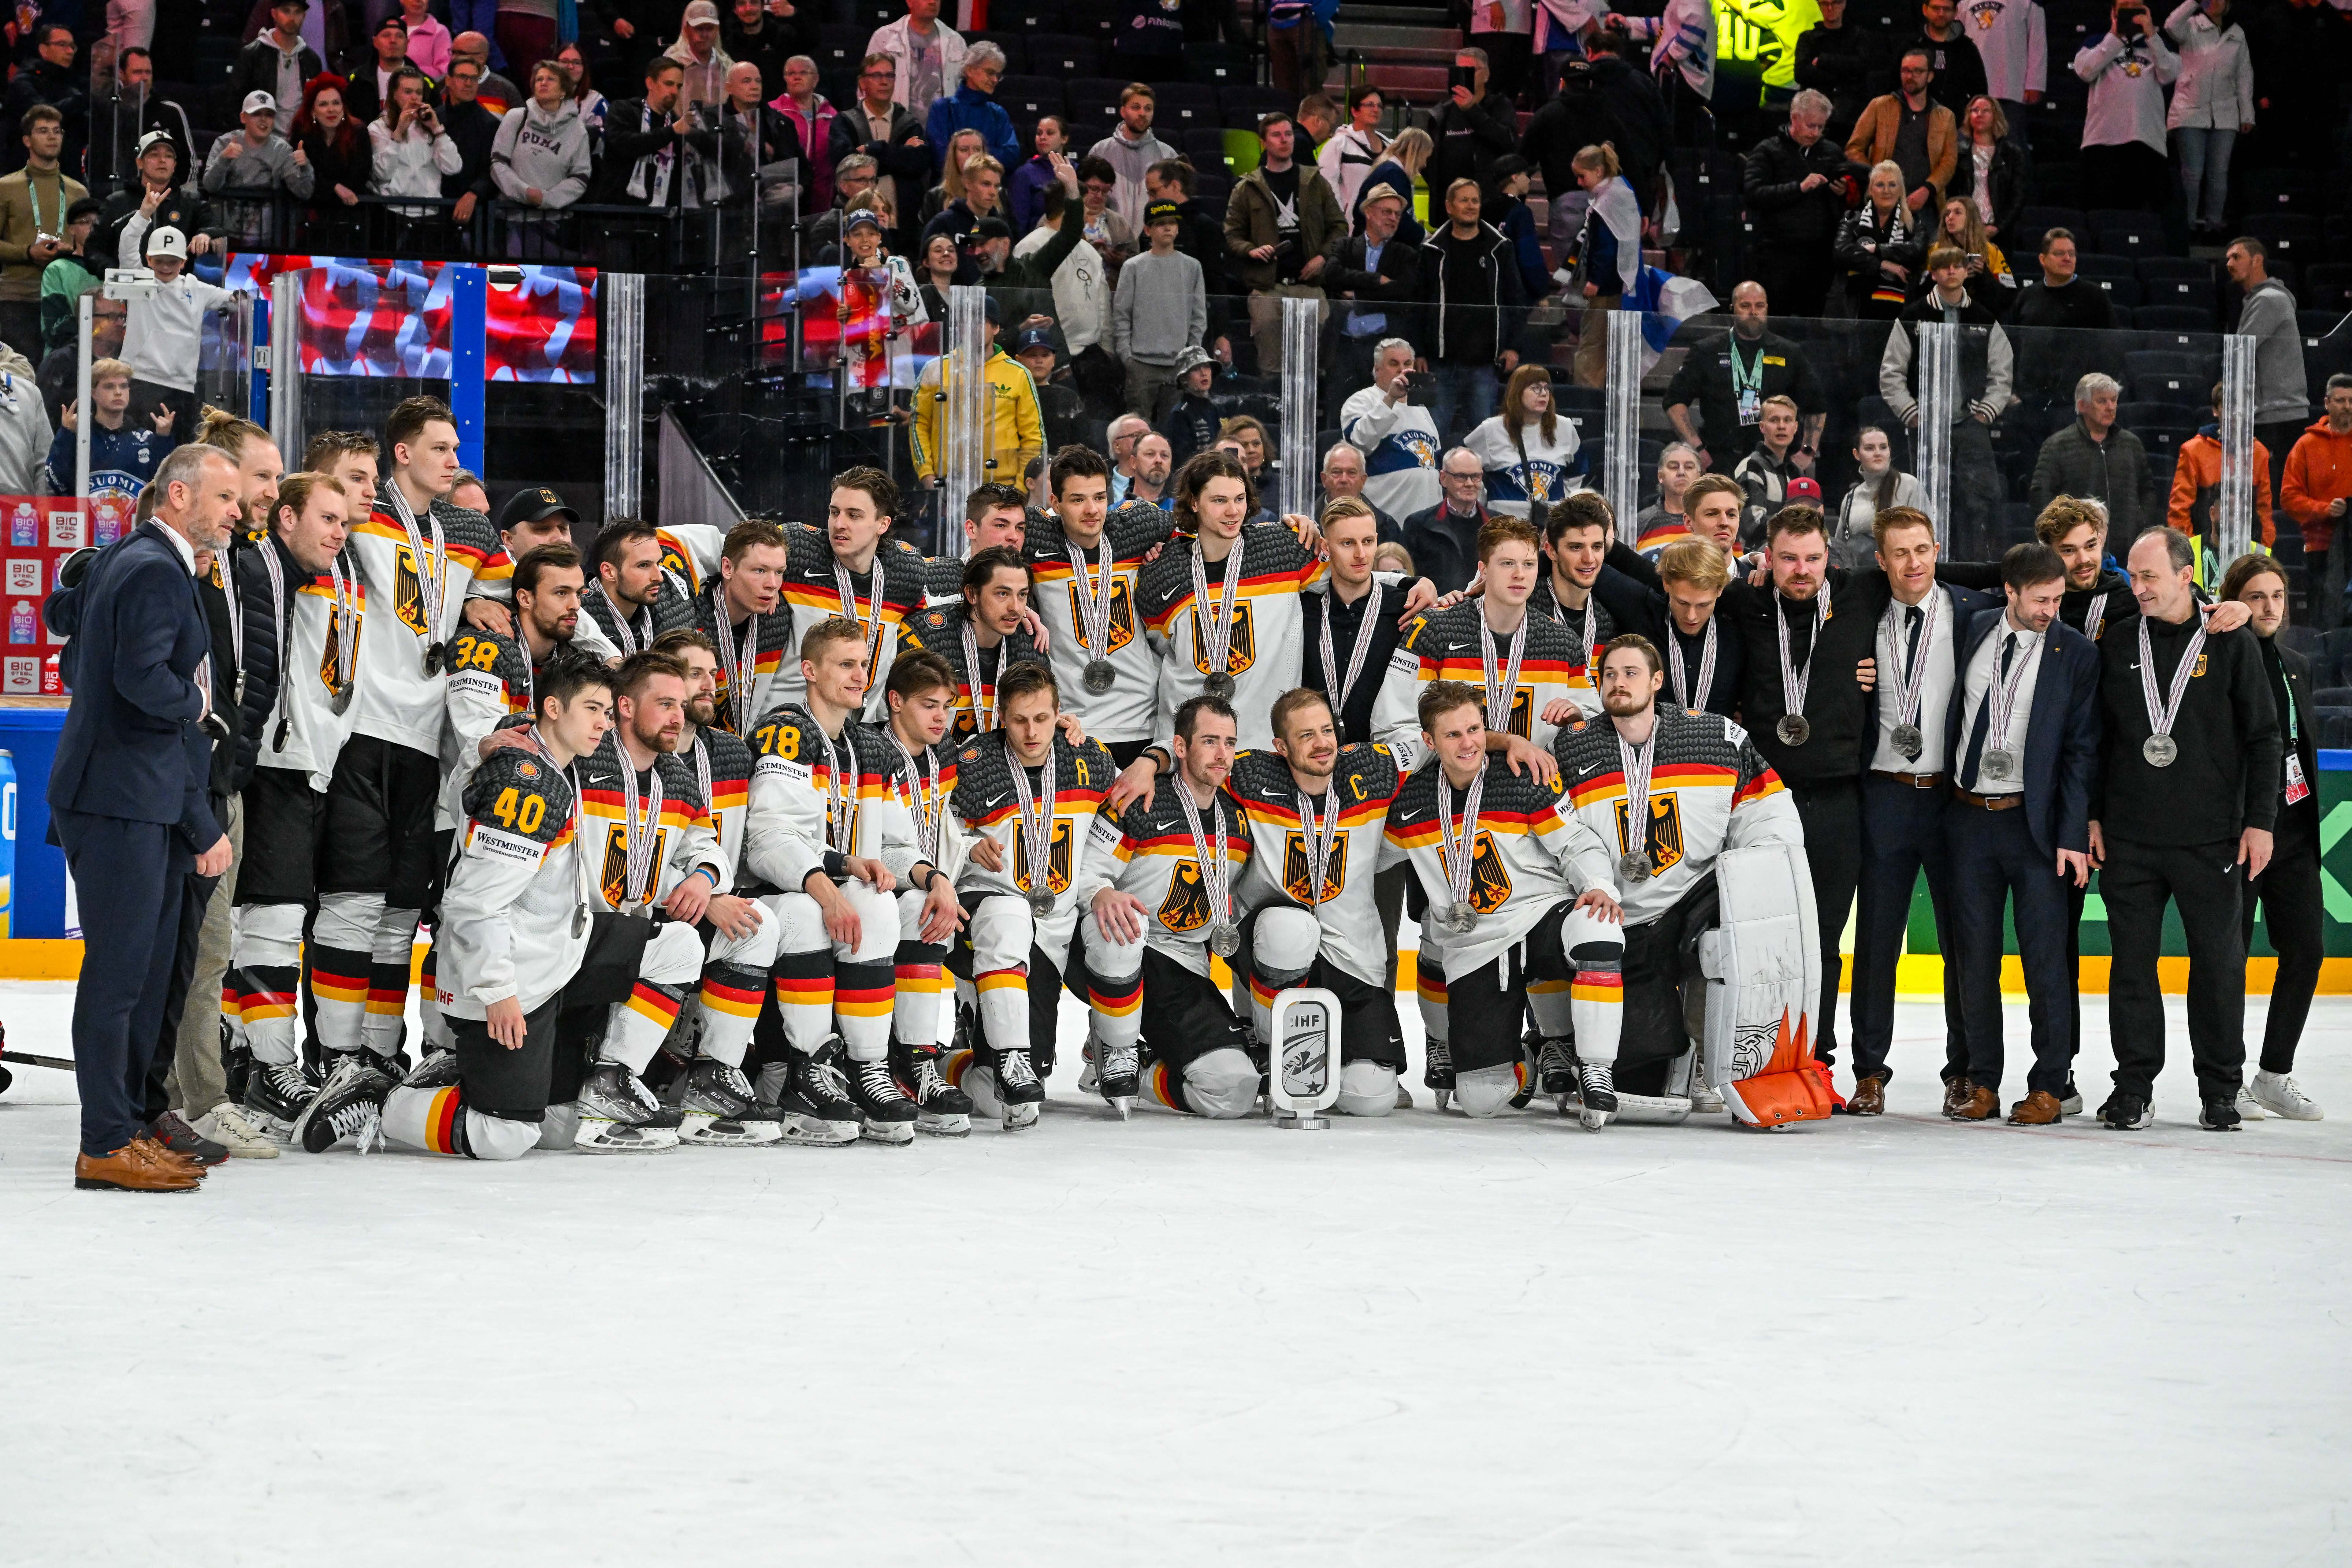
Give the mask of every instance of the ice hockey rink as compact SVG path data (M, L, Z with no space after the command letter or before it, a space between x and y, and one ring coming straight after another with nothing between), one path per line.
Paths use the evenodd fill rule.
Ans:
M76 1194L71 1077L24 1067L0 1106L0 1563L1853 1563L2344 1564L2352 1547L2352 1000L2321 1001L2298 1075L2336 1120L2199 1132L2178 1007L2152 1131L1956 1126L1937 1117L1937 1010L1906 1002L1888 1117L1760 1135L1714 1123L1586 1132L1544 1110L1479 1123L1433 1113L1414 1071L1415 1111L1314 1135L1143 1112L1123 1126L1076 1091L1076 1010L1041 1126L896 1148L688 1151L637 1161L539 1153L505 1167L385 1153L230 1163L190 1197ZM6 983L0 1005L13 1045L62 1052L69 985ZM2088 1000L2083 1079L2095 1106L2107 1069L2103 1005Z

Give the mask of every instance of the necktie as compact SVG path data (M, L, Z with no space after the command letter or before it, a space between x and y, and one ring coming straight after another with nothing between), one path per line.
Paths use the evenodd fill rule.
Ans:
M1919 640L1924 619L1922 609L1916 605L1906 607L1906 671L1916 666Z
M1972 791L1977 787L1979 767L1989 732L1990 710L2009 671L2015 647L2016 635L2012 632L2004 635L1999 671L1979 708L1969 735L1964 764L1958 783L1960 788Z

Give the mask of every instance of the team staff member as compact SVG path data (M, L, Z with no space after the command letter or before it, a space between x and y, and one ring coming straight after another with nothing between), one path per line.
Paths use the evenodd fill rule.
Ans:
M1986 1121L1997 1113L2004 1058L2000 986L2004 909L2011 903L2029 997L2034 1065L2027 1076L2028 1095L2010 1109L2011 1122L2045 1126L2060 1121L2072 1073L2072 1007L2077 981L2063 939L2066 888L2083 888L2089 875L2087 816L2099 748L2099 655L2091 641L2057 618L2066 578L2064 564L2049 546L2031 542L2012 548L2002 560L2005 607L1974 613L1959 635L1960 684L1940 738L1957 780L1942 818L1948 846L1948 879L1958 925L1956 947L1961 986L1968 1052L1959 1076L1947 1086L1946 1113L1957 1120Z
M2319 1120L2323 1112L2292 1077L2296 1046L2304 1028L2323 963L2323 931L2315 733L2309 707L2309 668L2306 657L2283 646L2275 634L2287 619L2288 588L2276 563L2268 555L2246 554L2231 564L2221 584L2221 598L2246 604L2262 652L2264 676L2284 735L2273 858L2260 874L2250 876L2242 914L2242 931L2250 948L2256 901L2263 906L2268 937L2280 960L2271 988L2260 1067L2238 1100L2240 1114L2255 1120L2267 1113L2298 1121Z
M2189 536L2168 527L2144 531L2126 561L2141 616L2132 628L2111 628L2102 642L2104 744L2089 838L2108 916L2111 951L2110 1024L2116 1061L2114 1091L2098 1114L2105 1126L2130 1131L2151 1124L2153 1082L2163 1063L2166 1022L2158 971L2165 902L2176 900L2190 953L2187 1015L2201 1104L2200 1126L2234 1131L2242 1121L2235 1106L2243 1060L2244 949L2240 912L2245 876L2262 877L2271 858L2284 763L2278 716L2253 635L2215 631L2200 618L2193 593L2194 549Z
M47 789L56 833L84 902L85 938L126 983L78 987L72 1030L82 1121L76 1187L150 1192L194 1190L200 1167L158 1144L141 1115L149 1060L163 1016L182 900L190 873L216 878L227 868L232 849L205 801L215 690L209 633L194 591L194 551L222 549L240 516L237 466L216 448L191 445L169 456L152 482L160 498L152 519L91 566L65 664L74 696Z

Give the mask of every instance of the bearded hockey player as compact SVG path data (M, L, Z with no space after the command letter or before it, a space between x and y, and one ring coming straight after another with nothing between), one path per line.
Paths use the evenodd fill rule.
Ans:
M1612 1084L1622 1010L1622 916L1615 896L1615 863L1588 825L1559 816L1549 784L1488 757L1484 701L1472 687L1451 680L1433 683L1420 697L1422 747L1431 757L1406 783L1389 809L1382 858L1411 863L1429 906L1423 923L1435 933L1447 992L1447 1018L1430 1031L1430 1052L1449 1048L1456 1098L1468 1114L1490 1117L1518 1095L1529 1069L1517 1035L1522 996L1546 1039L1563 1038L1573 1026L1581 1065L1583 1125L1593 1131L1604 1127L1617 1106Z
M957 678L955 729L959 744L965 737L996 728L999 688L1003 672L1023 661L1043 662L1025 626L1031 584L1028 567L1016 551L995 546L974 554L963 567L961 597L952 605L929 607L908 617L902 629L908 644L943 658Z
M658 531L650 524L635 518L614 518L598 532L593 554L592 574L583 596L583 646L611 658L625 658L649 649L664 633L695 624L689 591L664 567L664 550Z
M1811 994L1807 961L1813 949L1801 822L1786 790L1744 731L1728 719L1658 701L1665 675L1654 646L1629 633L1604 648L1601 668L1605 718L1561 732L1555 743L1566 785L1565 807L1615 858L1624 920L1623 1016L1613 1089L1627 1120L1679 1121L1693 1110L1721 1109L1707 1079L1728 1085L1740 1120L1767 1125L1809 1118L1792 1113L1810 1097L1827 1114L1827 1078L1802 1046Z
M1085 949L1096 1039L1095 1088L1124 1121L1142 1083L1153 1099L1171 1109L1226 1120L1248 1114L1256 1105L1264 1068L1250 1049L1248 1029L1211 976L1211 956L1234 957L1242 942L1235 888L1251 856L1251 837L1233 801L1223 791L1234 757L1236 721L1227 703L1204 696L1191 698L1177 711L1173 739L1177 775L1155 792L1154 802L1097 816L1087 862ZM1140 1058L1138 1045L1146 1016L1151 1021Z

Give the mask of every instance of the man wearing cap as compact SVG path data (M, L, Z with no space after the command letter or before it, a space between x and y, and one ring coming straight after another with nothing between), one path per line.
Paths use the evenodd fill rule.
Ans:
M313 188L314 174L305 153L276 132L278 103L269 90L256 89L243 99L239 131L217 137L212 144L202 179L202 189L221 202L222 221L231 236L245 245L277 237L269 232L270 197L281 188L297 198L308 198Z
M1407 207L1404 197L1391 185L1376 186L1361 205L1362 232L1338 237L1326 258L1325 286L1334 300L1340 301L1336 351L1326 401L1331 409L1341 409L1355 393L1371 384L1374 346L1386 337L1411 335L1422 287L1418 247L1394 241Z
M146 425L158 408L170 408L175 416L172 429L192 433L197 429L198 401L194 390L199 366L203 320L208 313L232 310L234 296L187 273L188 241L176 228L160 227L147 234L145 260L155 279L153 289L130 301L122 354L133 370L131 420Z
M303 40L302 28L310 0L273 0L268 14L272 24L238 52L230 84L241 102L248 102L255 92L268 93L274 103L300 104L305 83L326 69L319 54Z
M190 176L185 148L165 131L152 131L142 136L137 145L133 179L130 186L108 198L90 250L103 267L136 268L143 265L146 236L154 228L173 227L185 237L189 256L206 255L214 247L210 211Z
M1208 323L1205 281L1201 264L1175 248L1183 214L1175 203L1158 200L1145 209L1145 233L1150 247L1123 265L1111 306L1111 354L1126 366L1126 405L1129 411L1155 420L1165 406L1178 355L1203 342Z
M1179 467L1197 453L1213 448L1223 418L1210 395L1217 365L1206 349L1192 343L1180 353L1171 370L1172 400L1160 417L1157 428L1170 446L1172 462Z
M40 275L50 260L66 249L66 209L89 194L79 182L66 176L58 164L65 140L62 114L53 106L42 102L26 110L19 125L26 156L22 167L0 178L0 340L35 363L42 353L39 312Z
M580 518L551 488L531 485L515 492L500 509L495 521L506 552L510 560L519 560L532 550L547 544L576 544L573 530ZM451 500L457 504L469 476L461 470L458 483L452 486Z
M1013 357L1028 369L1038 397L1047 451L1055 451L1078 441L1078 426L1082 410L1080 396L1066 366L1057 374L1053 328L1045 326L1026 326L1018 334Z

